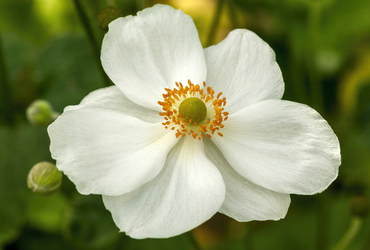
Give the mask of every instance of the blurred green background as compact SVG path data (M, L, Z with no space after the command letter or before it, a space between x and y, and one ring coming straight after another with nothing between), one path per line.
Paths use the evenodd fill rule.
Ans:
M32 193L26 186L27 175L32 166L41 161L52 161L48 148L49 142L45 126L31 126L26 118L25 110L35 99L47 99L57 112L61 112L65 106L79 103L89 92L107 85L109 81L102 71L98 58L101 44L105 31L99 26L98 15L106 6L114 6L125 15L134 14L139 10L157 3L165 3L181 9L192 17L198 28L202 42L205 47L220 41L234 28L246 28L254 31L274 49L286 83L286 89L283 99L305 103L318 110L331 125L341 141L342 161L339 177L324 193L313 196L292 196L292 203L285 219L278 221L240 223L219 214L191 233L203 249L332 249L349 228L356 231L347 249L370 249L370 221L366 216L370 183L370 0L170 0L166 1L124 0L0 0L0 6L0 235L0 247L7 250L16 249L167 249L196 249L188 234L168 239L152 240L134 240L119 232L99 196L83 196L77 193L73 184L65 176L61 189L56 193L47 197ZM363 223L357 228L349 226L355 221Z

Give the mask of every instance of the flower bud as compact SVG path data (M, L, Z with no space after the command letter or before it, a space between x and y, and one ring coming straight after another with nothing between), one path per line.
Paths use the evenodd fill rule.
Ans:
M48 101L39 99L41 100L36 100L30 104L31 105L27 108L26 113L28 120L32 125L40 126L44 126L48 125L52 122L57 118L59 114L55 112L54 111L51 105Z
M108 31L108 24L112 21L119 17L120 17L124 16L122 11L115 7L109 6L103 9L102 9L98 16L97 21L100 28L104 31Z
M61 185L62 181L62 173L58 170L54 164L47 162L40 162L33 166L28 175L27 181L27 185L33 192L45 195L49 195L53 193L58 190Z
M370 205L369 201L367 197L363 195L359 196L357 196L352 199L351 204L351 211L353 215L363 218L364 217L366 217L369 211Z

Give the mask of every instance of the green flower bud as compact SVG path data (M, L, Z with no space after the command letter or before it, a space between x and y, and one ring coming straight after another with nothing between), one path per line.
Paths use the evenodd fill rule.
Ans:
M368 198L365 196L361 195L353 198L351 202L351 211L353 215L363 218L364 217L366 217L369 211L370 205Z
M53 193L58 190L61 185L62 181L62 173L58 170L54 164L47 162L40 162L33 166L28 175L27 181L27 185L33 192L45 195L49 195Z
M108 24L119 17L120 17L124 16L123 12L119 9L115 7L109 6L103 9L102 9L98 16L97 21L100 28L105 31L108 31Z
M44 126L48 125L52 122L57 118L59 114L55 112L54 111L51 105L48 101L39 99L31 103L29 107L27 108L26 113L28 120L32 125L40 126Z

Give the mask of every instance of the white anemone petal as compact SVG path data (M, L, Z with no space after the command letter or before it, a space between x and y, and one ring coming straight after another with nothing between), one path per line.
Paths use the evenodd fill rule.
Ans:
M161 170L165 162L168 153L176 142L174 133L165 129L161 123L149 123L115 110L84 107L67 110L53 123L47 128L51 142L50 149L52 156L57 162L58 169L64 172L75 184L79 192L83 194L92 194L120 195L133 190L153 179Z
M161 173L153 180L130 193L119 196L103 196L103 200L107 209L111 211L114 221L119 228L133 238L165 238L177 235L192 229L201 224L213 216L219 209L223 202L225 195L225 186L221 174L209 159L205 156L202 142L195 140L189 136L185 136L173 149L168 156L166 164Z
M238 29L231 32L223 41L216 45L206 48L205 51L208 73L207 78L207 84L213 88L216 92L223 92L223 96L225 96L227 101L227 111L233 113L247 106L262 100L269 99L281 99L284 91L284 84L281 71L275 59L275 54L268 44L251 31Z
M233 168L240 174L256 184L277 192L300 194L312 194L320 192L327 188L337 176L340 163L340 151L338 139L326 121L313 109L305 105L287 101L277 100L266 100L245 108L234 114L230 115L222 131L223 137L214 137L213 140Z
M155 123L163 121L163 117L159 116L159 112L149 109L145 108L134 103L127 98L117 86L109 86L111 87L102 88L94 91L90 93L83 99L79 105L67 106L64 111L68 111L76 109L87 108L94 108L110 110L115 110L130 116L132 116L147 122Z
M225 200L219 212L231 217L239 221L264 220L278 220L285 217L290 204L290 195L275 192L257 185L244 178L233 169L216 146L209 138L204 139L205 145L205 151L208 158L217 166L221 173L226 187L226 191Z
M142 106L155 110L160 110L160 106L156 103L164 98L162 96L165 88L170 88L175 87L175 82L187 83L188 79L195 83L201 84L206 78L207 72L204 55L197 30L191 17L185 14L180 10L176 10L169 6L163 5L156 5L137 13L137 16L128 16L123 18L119 18L110 23L108 33L105 35L102 46L101 58L103 67L110 78L123 92L130 100Z

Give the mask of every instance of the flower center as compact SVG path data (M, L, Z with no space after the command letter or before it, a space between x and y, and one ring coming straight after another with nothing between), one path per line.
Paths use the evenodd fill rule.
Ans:
M184 120L189 123L194 122L199 124L200 123L206 118L207 112L207 108L204 102L200 99L196 97L190 97L184 100L183 100L179 106L179 113Z
M176 130L176 138L183 137L187 134L192 136L194 139L198 139L200 140L206 136L210 138L216 133L220 136L224 135L219 131L225 126L221 123L227 120L229 113L224 111L224 107L226 104L226 97L221 98L222 92L218 93L215 97L215 91L210 87L206 87L205 81L201 87L192 83L188 79L188 86L183 86L181 82L175 82L177 88L171 89L166 88L166 93L163 94L164 101L158 101L158 103L162 108L163 112L158 113L166 120L162 123L166 129Z

